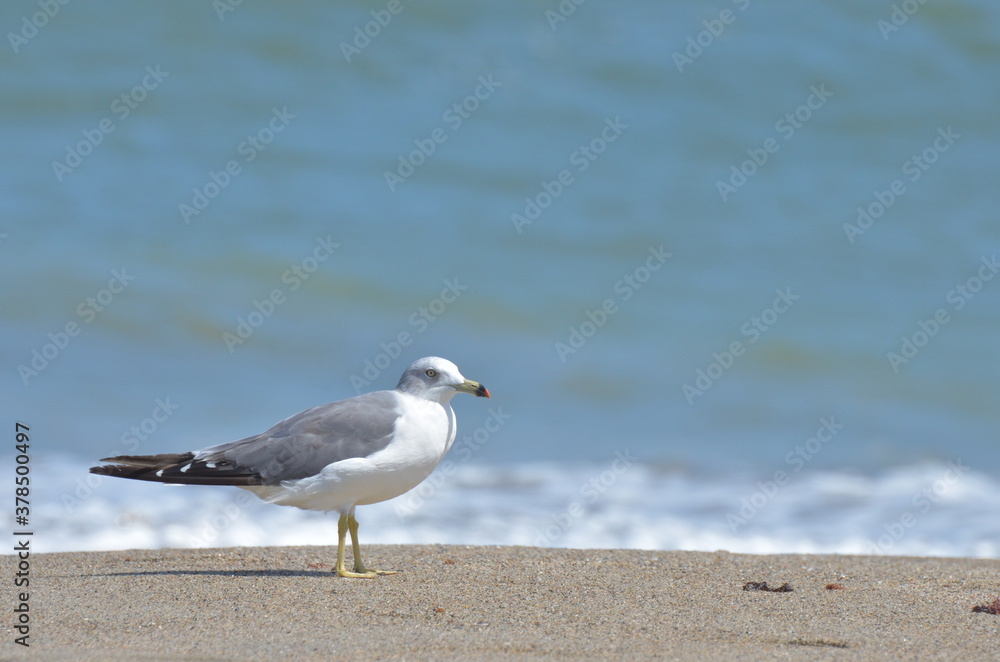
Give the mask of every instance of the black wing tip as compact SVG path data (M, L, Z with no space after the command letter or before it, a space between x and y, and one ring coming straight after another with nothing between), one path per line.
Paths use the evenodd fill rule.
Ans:
M126 455L102 458L98 461L102 462L106 462L118 465L126 465L139 467L160 468L192 461L194 458L194 452L181 453L150 455Z
M89 472L93 474L115 477L148 480L156 480L152 468L123 464L111 464L90 467Z
M111 464L90 467L89 471L93 474L122 478L172 484L211 485L258 485L262 483L259 474L237 467L230 462L219 462L219 467L209 466L205 461L195 461L195 453L190 452L181 454L166 454L147 456L118 456L100 459Z
M99 460L110 464L91 467L89 472L93 474L124 478L164 482L161 477L165 470L187 463L194 459L194 452L177 454L141 455L126 455L103 458Z

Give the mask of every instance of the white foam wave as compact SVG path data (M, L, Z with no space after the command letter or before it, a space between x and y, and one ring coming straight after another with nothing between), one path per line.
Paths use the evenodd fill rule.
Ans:
M755 553L825 553L1000 557L995 513L1000 512L1000 480L960 464L924 464L892 469L874 475L829 471L801 472L778 484L772 476L693 475L679 471L661 471L623 460L602 466L563 467L550 464L498 467L465 465L448 475L438 472L414 491L395 500L358 509L364 543L429 543L600 548L674 549ZM266 505L248 492L232 488L178 487L98 477L86 473L87 462L68 458L50 459L33 467L31 530L35 531L34 550L51 552L138 548L279 545L331 545L336 543L336 520L322 514Z

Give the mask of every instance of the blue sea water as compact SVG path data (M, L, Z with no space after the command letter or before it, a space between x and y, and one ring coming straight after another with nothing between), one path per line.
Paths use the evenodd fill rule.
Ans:
M458 397L459 446L408 510L406 498L367 508L372 541L996 556L1000 415L995 343L1000 324L996 160L1000 148L998 7L982 0L937 4L875 3L584 3L564 17L556 2L378 4L351 2L60 5L51 17L38 2L16 0L0 8L4 165L0 177L1 397L13 444L14 420L31 426L37 545L50 551L163 545L329 543L315 536L316 515L243 502L240 490L173 489L88 478L87 467L106 455L187 450L248 436L299 410L367 390L392 387L409 360L444 355L493 391L493 402Z

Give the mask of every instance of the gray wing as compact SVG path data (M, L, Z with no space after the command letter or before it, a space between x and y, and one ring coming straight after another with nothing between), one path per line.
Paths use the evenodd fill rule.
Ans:
M366 457L389 446L397 420L401 415L399 394L394 391L378 391L306 410L280 422L262 434L188 453L150 456L122 456L102 459L115 464L91 468L91 473L167 483L225 485L272 485L318 474L329 464L351 458Z
M269 485L319 474L328 464L351 458L366 457L387 447L391 441L396 422L401 414L397 393L390 391L379 391L309 409L284 420L263 433L249 438L204 449L195 453L195 462L188 472L193 472L200 465L226 466L239 470L252 472L260 477L260 484Z

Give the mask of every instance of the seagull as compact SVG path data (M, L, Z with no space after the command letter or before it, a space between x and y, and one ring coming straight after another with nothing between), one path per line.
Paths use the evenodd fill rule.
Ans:
M440 357L426 357L413 362L405 371L394 389L368 393L305 410L280 422L261 434L191 452L142 456L120 456L100 459L110 464L90 468L94 474L172 484L205 485L231 485L250 490L267 502L310 510L339 513L336 573L342 577L371 578L396 572L368 569L361 558L355 507L388 500L409 491L428 477L452 446L456 436L456 417L449 401L459 392L487 398L492 397L484 385L464 378L455 364ZM351 535L354 571L345 569L345 543L348 530Z

